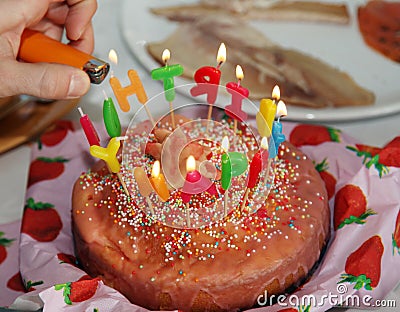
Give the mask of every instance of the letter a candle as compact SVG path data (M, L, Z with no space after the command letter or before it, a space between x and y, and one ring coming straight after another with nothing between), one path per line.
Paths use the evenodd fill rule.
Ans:
M217 67L205 66L200 68L196 71L194 75L194 79L197 85L190 90L191 96L198 96L203 94L207 94L207 102L209 105L209 107L207 119L210 120L212 115L213 104L215 103L217 97L218 91L218 87L220 82L221 74L220 68L226 59L226 47L224 43L221 43L217 53Z

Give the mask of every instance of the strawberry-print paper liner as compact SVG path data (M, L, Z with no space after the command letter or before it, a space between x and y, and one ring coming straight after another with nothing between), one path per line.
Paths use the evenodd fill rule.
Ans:
M400 281L400 271L396 269L400 264L399 244L400 240L399 218L400 200L400 159L391 160L393 166L386 166L380 163L385 161L385 147L374 150L361 145L349 136L339 131L321 126L307 126L285 122L283 128L287 139L297 146L314 161L323 178L336 195L329 200L332 216L332 236L324 257L313 276L293 293L279 299L280 304L258 307L256 311L277 311L292 308L296 311L325 311L339 303L345 304L348 296L359 297L359 307L373 306L375 300L384 298ZM32 161L36 167L31 168L30 184L27 191L27 205L22 222L22 231L19 248L20 256L20 269L23 280L35 283L34 290L44 302L44 311L146 311L130 303L116 291L97 280L90 280L86 273L76 266L71 229L71 194L73 185L78 176L96 161L90 156L87 142L81 130L74 131L68 130L66 134L57 144L34 146L32 150ZM346 208L343 203L351 201L361 203L356 208ZM34 219L36 215L41 220L53 220L51 228L44 229L46 223ZM76 290L80 288L91 289L86 294ZM106 138L104 130L99 135ZM390 148L397 148L394 142ZM308 296L308 301L300 301Z

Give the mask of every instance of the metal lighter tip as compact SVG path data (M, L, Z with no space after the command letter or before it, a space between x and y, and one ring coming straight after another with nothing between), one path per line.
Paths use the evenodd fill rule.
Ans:
M94 58L85 63L82 69L84 71L87 73L90 79L91 83L98 84L99 84L104 80L108 73L110 68L110 66L108 63L96 58Z

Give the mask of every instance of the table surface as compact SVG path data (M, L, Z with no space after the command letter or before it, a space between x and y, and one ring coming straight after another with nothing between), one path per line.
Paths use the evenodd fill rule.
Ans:
M116 50L118 54L118 66L113 67L114 75L120 78L122 84L127 83L127 69L135 69L139 74L149 96L157 94L163 91L161 84L154 82L149 75L130 52L123 40L119 26L119 10L122 0L103 0L98 3L99 7L93 21L95 33L96 43L94 55L102 59L108 60L108 53L111 48ZM0 224L7 223L21 218L25 197L25 193L30 157L30 149L25 145L0 156L0 170L2 178L0 182L0 197L3 201L0 205ZM372 119L337 123L333 122L325 124L339 129L351 135L365 144L381 146L396 136L400 135L400 113L395 115ZM108 82L98 86L93 85L88 94L81 99L80 105L95 123L102 121L102 104L104 97L104 90L109 96L113 93ZM119 113L122 125L128 125L133 113ZM400 305L400 286L387 297L391 299L396 299ZM74 121L79 119L79 112L74 110L65 117ZM176 101L184 101L186 97L177 94ZM382 308L377 311L393 311L397 308ZM340 312L344 309L332 309ZM354 311L350 309L346 311Z

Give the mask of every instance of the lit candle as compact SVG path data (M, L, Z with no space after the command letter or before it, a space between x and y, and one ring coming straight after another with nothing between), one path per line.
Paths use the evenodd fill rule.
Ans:
M256 116L257 126L260 136L265 137L271 137L271 132L272 126L275 116L277 109L277 102L280 98L280 90L278 86L274 86L272 93L272 99L262 99L260 102L260 106L259 111Z
M232 118L236 121L237 120L243 121L247 120L247 115L242 109L242 101L249 96L249 90L241 86L241 81L244 77L243 71L240 65L237 65L236 70L236 76L239 82L230 82L226 84L227 90L232 96L231 104L225 107L225 111L228 116Z
M119 149L121 137L115 137L110 140L106 148L100 147L102 146L92 145L90 148L90 154L95 157L96 157L105 161L110 171L114 173L118 173L120 170L120 164L117 158L117 153Z
M183 203L187 204L191 199L192 195L200 194L205 191L212 195L217 195L217 191L214 183L210 180L201 175L199 171L196 169L196 165L195 158L191 155L187 158L186 166L187 172L185 182L182 189L181 195Z
M286 106L283 101L279 101L277 111L278 120L273 122L272 131L273 144L272 144L270 149L269 158L275 158L277 155L280 144L284 142L286 138L285 139L285 135L282 132L282 125L280 121L281 116L286 116L287 114Z
M81 108L79 107L78 106L78 110L81 116L80 119L80 123L83 129L90 146L96 145L99 146L100 144L100 140L98 135L88 115L84 114Z
M136 71L131 69L132 70L128 70L128 77L131 83L131 84L123 88L117 77L113 77L112 73L109 82L113 90L115 96L120 107L122 111L127 112L130 110L130 105L128 100L128 96L134 95L135 93L138 99L144 106L148 99L142 83ZM117 53L112 49L109 54L109 60L117 64L118 60Z
M225 136L222 141L222 142L221 146L224 151L224 152L221 157L221 185L222 189L227 190L228 190L231 184L232 174L232 167L230 158L228 154L229 146L229 141L228 137Z
M215 103L217 97L221 74L220 67L226 60L226 48L224 43L221 43L217 55L217 67L205 66L200 68L196 71L194 75L194 79L197 85L190 90L191 96L198 96L203 94L207 94L207 103L210 104L210 109L212 109L211 105ZM208 119L212 118L210 116Z
M263 137L260 148L255 154L250 164L250 166L247 184L247 188L251 188L255 187L258 180L259 175L263 167L265 150L266 151L268 152L267 140L266 137Z
M103 103L103 116L104 122L107 132L108 133L110 137L117 137L121 135L121 126L119 118L114 104L112 98L106 96L105 92L104 91L105 99Z
M173 101L175 97L174 81L174 77L179 76L183 74L183 67L179 64L169 65L168 62L170 58L170 52L167 48L163 51L162 58L165 66L160 68L155 69L151 71L151 77L155 80L163 80L165 95L166 100L169 102Z
M170 194L163 174L161 172L160 163L158 160L154 162L152 169L150 181L154 189L160 198L163 202L167 201L170 196Z

